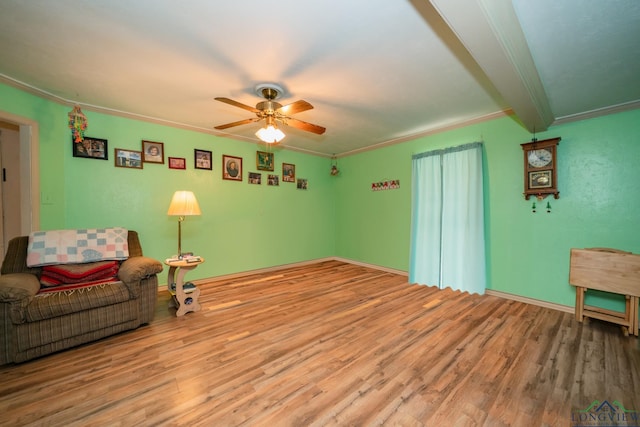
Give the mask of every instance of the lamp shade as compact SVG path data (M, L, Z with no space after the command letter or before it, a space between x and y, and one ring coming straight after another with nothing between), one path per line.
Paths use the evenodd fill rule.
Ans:
M281 141L285 136L285 135L281 130L270 124L265 128L261 128L256 132L256 136L261 140L266 143L277 143Z
M175 191L168 210L168 215L173 216L183 216L200 215L201 211L194 193L190 191Z

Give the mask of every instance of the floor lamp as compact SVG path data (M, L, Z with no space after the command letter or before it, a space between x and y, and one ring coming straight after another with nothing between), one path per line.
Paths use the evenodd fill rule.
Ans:
M185 220L185 216L198 215L202 214L200 208L194 193L190 191L176 191L173 196L168 211L168 216L178 216L178 255L179 259L183 259L183 255L181 247L181 223Z

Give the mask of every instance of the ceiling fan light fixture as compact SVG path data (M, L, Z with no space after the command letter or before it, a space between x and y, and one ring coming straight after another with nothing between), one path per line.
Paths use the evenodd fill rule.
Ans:
M259 129L255 135L262 141L266 143L274 143L272 144L279 143L286 135L282 131L270 123L269 125L264 128Z

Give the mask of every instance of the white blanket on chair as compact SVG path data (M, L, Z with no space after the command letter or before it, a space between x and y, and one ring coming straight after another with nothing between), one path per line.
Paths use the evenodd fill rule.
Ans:
M123 260L128 258L128 230L121 228L103 228L99 229L83 229L38 231L30 233L27 254L27 265L31 267L58 264L83 263L107 260Z

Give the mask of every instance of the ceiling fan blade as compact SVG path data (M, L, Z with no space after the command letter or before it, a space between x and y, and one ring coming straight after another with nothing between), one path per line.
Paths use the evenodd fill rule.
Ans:
M255 113L259 113L261 111L257 109L248 105L246 105L228 98L222 97L216 97L215 100L247 110Z
M302 130L322 135L326 130L324 127L309 123L297 119L291 118L287 118L284 121L285 124Z
M247 124L261 120L261 119L257 117L255 118L246 119L239 121L233 122L213 127L216 129L221 130L241 125Z
M304 100L300 100L284 106L276 110L279 114L280 113L284 115L289 115L309 110L315 108L311 104Z

